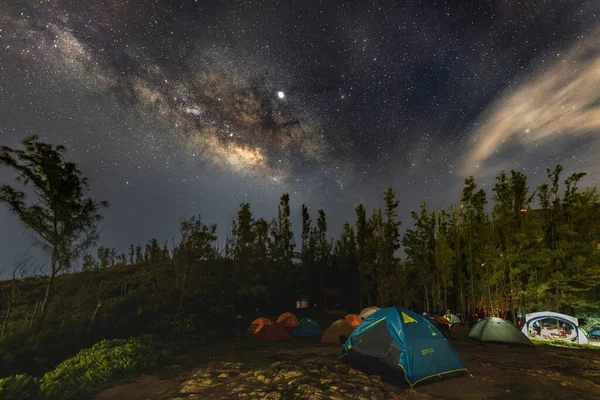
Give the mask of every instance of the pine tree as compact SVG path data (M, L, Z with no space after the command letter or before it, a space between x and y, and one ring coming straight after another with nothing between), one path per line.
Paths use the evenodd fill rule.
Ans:
M130 244L129 251L129 264L133 265L135 262L134 255L135 257L135 252L134 245L132 244Z
M98 268L98 266L94 259L91 255L87 254L83 255L83 260L82 271L88 271L93 270Z
M144 259L142 253L142 247L139 245L137 245L135 251L135 264L139 264L138 265L144 262Z
M301 269L301 275L304 277L300 283L300 287L303 292L309 292L314 302L317 302L319 298L320 284L318 276L315 276L315 242L312 230L312 223L307 206L302 204L302 221L301 244L301 252L300 256L302 268Z
M105 268L109 266L111 264L110 259L110 250L109 248L105 248L101 245L97 250L97 257L99 261L99 268Z

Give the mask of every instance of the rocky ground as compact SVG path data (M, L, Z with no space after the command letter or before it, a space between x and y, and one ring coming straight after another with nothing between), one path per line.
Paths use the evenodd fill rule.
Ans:
M533 349L493 345L482 345L456 340L453 345L471 373L443 379L433 379L411 389L405 382L369 374L338 361L339 347L321 345L318 340L304 339L279 344L257 345L242 341L222 343L197 350L156 374L141 376L133 382L106 390L98 395L96 400L126 399L130 400L155 399L312 399L499 399L600 399L600 351L540 346Z

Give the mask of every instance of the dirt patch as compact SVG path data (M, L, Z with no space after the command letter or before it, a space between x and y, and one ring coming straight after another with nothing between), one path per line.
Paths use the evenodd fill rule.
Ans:
M97 396L95 400L138 399L294 399L467 399L551 399L558 398L581 399L600 399L600 351L546 347L524 348L497 345L482 345L459 341L453 343L455 349L471 373L454 376L442 380L432 379L411 389L403 382L369 374L352 366L338 361L340 347L322 345L316 340L304 339L283 343L258 346L242 340L228 342L191 351L188 356L177 361L177 365L166 368L152 375L141 376L131 383L120 385L104 391Z

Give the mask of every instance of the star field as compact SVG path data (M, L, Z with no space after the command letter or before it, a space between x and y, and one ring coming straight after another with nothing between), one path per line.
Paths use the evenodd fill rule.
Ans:
M179 217L200 212L205 220L218 223L223 238L240 202L250 202L257 215L273 217L280 193L290 192L297 218L301 202L328 212L330 231L335 235L360 201L369 209L380 205L381 192L391 184L401 200L401 218L409 225L409 214L423 199L436 208L455 202L464 177L473 173L487 189L500 169L518 169L529 175L531 187L545 177L545 168L561 163L567 171L587 171L587 184L597 184L600 162L600 4L596 1L374 1L195 1L95 0L17 1L0 0L0 144L16 147L23 136L37 134L48 142L64 144L91 182L94 196L112 202L101 241L106 245L123 248L130 243L143 243L153 235L163 241L176 236ZM0 261L9 264L30 246L28 240L13 233L23 231L16 219L1 209ZM11 180L9 172L0 170L0 182Z

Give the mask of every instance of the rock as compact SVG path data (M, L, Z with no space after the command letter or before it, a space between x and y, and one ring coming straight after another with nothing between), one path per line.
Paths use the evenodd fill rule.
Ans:
M333 382L333 380L328 378L321 378L320 381L321 384L325 385L329 384Z
M298 377L303 375L304 374L300 371L294 370L293 371L283 372L282 375L283 379L287 380Z
M220 378L228 378L229 376L230 375L226 373L222 373L217 377Z
M341 394L335 393L334 394L330 394L329 397L330 400L343 400L347 399L347 397Z
M281 398L281 394L277 392L268 392L263 398L262 396L262 400L280 400Z
M201 376L204 378L208 378L212 377L212 374L210 373L206 373Z
M205 387L200 383L194 380L190 380L185 382L184 382L179 391L181 393L196 393L202 391Z
M213 384L213 383L212 379L205 379L200 382L200 384L203 386L209 386Z
M242 385L235 388L232 391L231 389L231 393L239 393L244 391L247 390L247 387L243 385Z
M311 369L309 369L308 372L312 374L319 374L320 372L320 370L315 368Z
M336 386L332 386L328 389L332 391L337 391L339 388Z
M258 375L256 378L257 381L264 382L266 378L264 375Z

